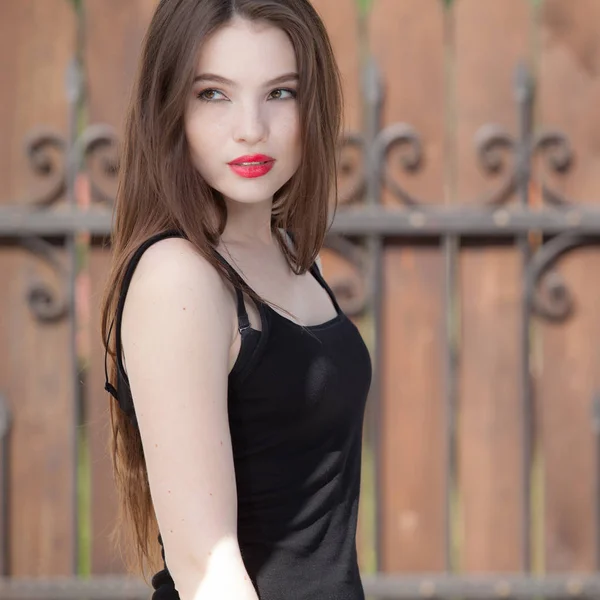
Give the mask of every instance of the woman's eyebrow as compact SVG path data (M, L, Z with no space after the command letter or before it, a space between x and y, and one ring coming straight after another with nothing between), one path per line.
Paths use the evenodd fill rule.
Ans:
M194 79L194 83L201 81L209 81L216 82L234 87L238 84L224 77L210 73L204 73L196 76ZM263 85L268 86L299 79L298 73L290 72L277 77L268 81Z

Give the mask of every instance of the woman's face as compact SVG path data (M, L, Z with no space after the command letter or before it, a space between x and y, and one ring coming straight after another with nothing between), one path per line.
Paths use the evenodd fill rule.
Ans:
M204 43L199 55L195 79L186 109L185 128L193 163L210 186L222 193L226 199L244 203L254 203L272 200L273 194L289 180L298 168L301 154L301 144L297 100L297 63L291 42L283 31L269 24L236 18L216 32Z

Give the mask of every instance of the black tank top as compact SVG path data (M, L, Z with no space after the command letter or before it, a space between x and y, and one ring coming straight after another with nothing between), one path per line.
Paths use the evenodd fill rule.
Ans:
M368 351L356 327L343 313L317 266L309 270L331 298L338 314L332 319L317 326L301 326L281 315L266 304L258 304L262 332L250 327L243 294L237 289L237 312L241 343L240 352L228 380L228 411L238 496L238 540L245 566L261 600L364 600L364 595L357 562L356 535L359 496L363 415L371 378L371 364ZM118 389L105 385L135 422L135 411L121 357L120 327L125 296L135 268L144 251L152 244L167 237L181 236L176 232L166 232L152 237L139 248L130 261L124 278L116 315L116 342L118 370ZM166 567L152 578L153 600L178 600L176 587ZM215 254L242 289L249 290L248 285L220 254Z

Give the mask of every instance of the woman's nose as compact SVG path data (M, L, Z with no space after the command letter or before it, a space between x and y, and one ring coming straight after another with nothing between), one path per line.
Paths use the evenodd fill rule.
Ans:
M236 112L233 135L237 142L244 142L250 145L258 143L266 138L268 128L267 125L264 112L261 107L255 104L248 104L244 105L240 105Z

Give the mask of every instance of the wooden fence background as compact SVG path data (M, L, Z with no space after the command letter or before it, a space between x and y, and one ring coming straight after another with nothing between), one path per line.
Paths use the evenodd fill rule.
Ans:
M381 566L384 571L429 572L447 569L445 547L451 546L450 568L459 572L512 572L521 570L522 416L518 395L521 359L518 332L523 267L516 246L509 244L468 244L461 248L456 283L455 347L459 359L456 431L456 478L450 510L450 540L446 539L444 487L447 475L447 417L444 402L445 257L440 247L398 239L385 240L382 355L381 508ZM349 131L364 129L364 96L361 85L361 60L370 52L381 70L385 88L384 123L408 122L422 134L426 164L412 176L398 172L409 192L433 204L467 205L493 184L478 168L472 139L482 124L497 123L514 132L517 127L513 78L518 61L528 61L536 81L535 125L563 129L577 152L575 165L555 185L580 203L600 203L600 0L373 0L368 7L356 0L313 0L328 26L344 77ZM124 567L106 537L116 514L107 452L107 409L97 308L109 258L108 250L94 244L82 261L77 297L92 300L78 307L85 419L77 428L69 363L69 319L47 324L36 322L26 304L26 289L34 276L56 283L56 275L38 259L7 239L0 247L0 391L12 412L7 479L6 572L10 576L44 576L80 573L120 573ZM597 248L574 251L560 263L560 271L575 300L576 313L563 323L533 320L532 366L536 397L532 510L532 557L534 570L550 572L593 571L597 564L597 436L592 419L592 399L600 387L600 253ZM79 51L85 66L86 97L80 121L120 126L142 38L156 0L83 0L81 14L70 0L1 0L0 15L0 204L24 203L36 184L22 149L29 132L44 125L65 134L69 123L64 77L69 60ZM360 536L363 569L373 568L373 524L372 471L367 467ZM345 267L339 257L325 256L326 275L333 280ZM82 446L80 489L74 489L75 443ZM76 501L81 507L78 524L72 518ZM78 549L73 542L74 527L80 531ZM398 202L387 195L385 204Z

